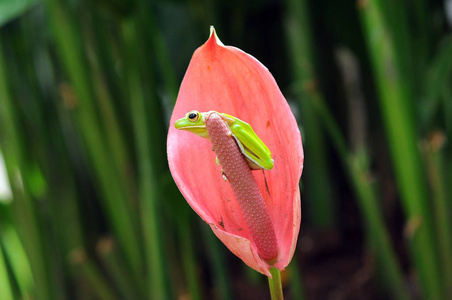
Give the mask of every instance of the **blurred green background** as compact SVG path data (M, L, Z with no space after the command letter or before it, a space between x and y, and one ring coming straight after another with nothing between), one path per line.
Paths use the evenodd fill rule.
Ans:
M409 1L373 0L345 1L272 0L254 1L175 0L171 1L129 0L0 0L0 150L5 164L0 163L0 218L0 299L270 299L265 277L252 270L229 252L184 201L169 174L166 157L168 122L180 83L194 50L208 40L209 26L214 24L221 41L250 53L270 69L296 115L303 137L305 165L301 183L303 219L296 256L282 276L286 299L452 299L452 146L452 18L450 0L438 1L417 0Z

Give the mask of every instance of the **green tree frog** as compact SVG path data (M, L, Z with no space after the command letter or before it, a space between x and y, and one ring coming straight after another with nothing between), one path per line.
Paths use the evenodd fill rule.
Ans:
M175 124L176 129L187 130L209 140L209 136L206 128L205 121L211 113L218 113L228 126L239 147L241 152L247 161L251 169L257 170L262 169L269 170L273 168L274 162L271 157L271 153L268 148L256 134L249 124L233 116L223 113L212 111L201 113L195 110L192 110L186 114L184 118L177 120Z

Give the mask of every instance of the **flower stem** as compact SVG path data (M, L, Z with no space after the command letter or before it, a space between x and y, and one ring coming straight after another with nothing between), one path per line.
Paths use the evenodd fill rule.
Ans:
M273 266L270 270L272 277L273 278L268 277L269 286L272 300L282 300L284 299L283 294L281 280L280 270L279 270Z

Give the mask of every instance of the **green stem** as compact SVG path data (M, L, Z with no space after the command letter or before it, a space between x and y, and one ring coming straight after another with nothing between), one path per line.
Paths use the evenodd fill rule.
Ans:
M441 260L442 277L446 288L447 293L452 293L452 234L451 230L452 224L450 217L450 210L447 193L444 168L445 162L443 151L446 141L446 137L442 132L438 131L431 134L431 138L425 143L424 148L425 159L427 170L432 192L431 202L435 217L435 222L439 252L439 256Z
M180 220L179 230L180 230L181 241L182 247L185 251L182 251L182 258L183 268L185 273L189 291L190 297L193 300L198 300L202 299L201 291L200 287L199 278L196 271L197 267L197 261L195 255L195 250L193 246L193 239L192 235L191 226L187 226L190 222L189 223L190 214L186 213Z
M293 62L292 67L292 76L297 86L297 92L296 96L299 102L301 117L303 121L303 136L311 142L304 144L304 149L306 156L310 158L311 167L305 170L303 184L305 187L304 200L310 203L308 213L311 218L311 221L315 226L323 228L334 228L336 221L336 216L334 210L334 206L329 177L328 168L328 163L326 150L325 135L319 120L313 110L310 100L323 97L321 93L316 87L316 83L317 77L314 64L315 56L312 49L315 49L312 34L308 1L286 0L286 7L287 13L285 21L289 52Z
M2 246L5 258L9 263L11 267L11 271L15 279L21 296L25 299L31 298L30 290L31 292L33 290L34 284L31 267L25 249L15 228L2 223L2 229L0 247L0 252ZM1 288L2 292L5 289ZM0 282L2 281L0 277Z
M145 267L147 267L148 276L146 284L149 297L153 299L168 299L167 286L165 268L166 260L162 244L162 239L159 222L158 206L159 194L157 181L155 177L156 172L155 159L152 159L151 144L150 138L154 135L147 130L148 116L145 104L145 97L141 83L141 76L139 68L140 56L137 29L136 23L134 19L124 19L122 26L122 34L127 53L129 60L127 64L129 95L134 122L134 129L138 161L140 162L138 172L138 184L141 209L141 218L146 259ZM158 101L156 98L149 101Z
M384 224L383 216L379 207L377 197L374 189L371 184L372 180L367 166L362 163L363 159L356 154L347 161L348 167L348 172L354 189L361 201L358 202L363 215L366 216L365 223L372 243L371 248L372 254L376 256L379 267L385 275L383 279L384 283L389 291L395 299L406 300L410 299L410 295L405 283L402 270L392 247L389 235Z
M408 222L412 220L421 220L420 224L410 238L413 259L422 288L424 299L444 299L443 286L439 269L438 248L434 236L433 223L424 171L418 147L416 127L413 110L413 94L410 83L406 75L407 71L401 66L405 65L402 53L397 47L399 38L393 34L393 28L386 22L384 6L388 3L380 0L366 1L360 11L361 19L367 41L370 58L373 65L381 108L396 178L401 200Z
M213 280L215 284L217 293L216 296L220 299L229 300L234 298L232 294L229 272L225 261L224 248L220 247L220 242L212 232L210 228L204 224L201 226L203 238L207 245L207 252L212 266Z
M6 300L13 299L13 293L10 282L6 265L5 257L4 257L2 249L0 244L0 287L2 291L4 299Z
M177 97L178 85L173 65L170 58L168 49L163 37L162 33L157 24L155 12L151 9L148 9L146 16L143 21L146 22L146 20L150 24L148 32L151 39L151 45L156 53L157 61L161 70L162 78L164 82L166 88L167 94L171 100L171 103L175 103Z
M133 271L136 278L141 278L141 256L139 239L137 231L136 213L135 208L124 187L124 181L113 162L114 158L112 151L108 148L104 131L101 128L98 118L98 112L96 108L97 101L93 94L91 76L82 47L83 43L79 31L78 24L72 19L67 6L60 0L48 0L45 2L48 10L50 24L53 30L57 52L71 84L77 97L77 109L72 112L77 120L84 144L92 164L92 169L98 180L99 188L102 193L103 204L110 224L114 232L117 236L124 251L127 260Z
M118 255L117 245L113 239L108 237L100 239L97 244L96 248L98 255L100 258L103 266L111 276L112 280L117 287L122 297L126 300L139 299L143 295L138 296L140 292L135 287L135 283L132 278L128 276L124 276L126 273L127 268L123 265L122 261Z
M353 153L349 150L344 137L338 129L339 127L336 123L330 111L321 98L317 98L312 104L317 114L322 118L326 131L330 136L332 143L339 155L359 201L358 203L362 212L366 226L368 235L372 242L371 247L373 253L375 253L379 266L386 277L385 284L395 299L410 299L409 293L404 282L403 274L390 241L389 235L384 224L384 220L379 207L377 195L371 184L369 166L361 164L367 161L366 157L366 153Z
M8 71L4 54L3 47L0 47L0 100L0 124L2 128L2 142L1 147L4 154L7 173L12 189L14 202L12 203L17 224L18 230L24 243L24 247L28 255L35 282L35 294L37 299L52 299L53 292L50 276L50 271L47 264L48 257L43 245L43 235L40 220L37 213L35 199L30 198L29 189L29 182L26 176L22 177L23 171L25 169L27 153L26 152L25 141L12 95L9 90ZM0 46L3 46L5 40L0 35Z
M288 271L289 271L291 275L290 286L290 290L293 298L296 299L301 300L306 299L304 290L303 279L300 268L298 262L297 255L294 255L291 263L288 267Z
M280 270L274 267L270 268L270 272L272 276L272 278L268 277L269 286L272 300L282 300L284 299L283 294L281 280Z
M81 274L91 285L93 289L99 298L103 300L111 300L116 299L115 295L110 287L108 282L97 267L86 254L86 252L82 249L75 249L71 254L71 262L80 270Z

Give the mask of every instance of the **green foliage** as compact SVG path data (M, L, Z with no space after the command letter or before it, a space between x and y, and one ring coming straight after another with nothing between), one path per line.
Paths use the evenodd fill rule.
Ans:
M18 0L14 1L8 0L0 0L0 27L14 19L21 16L25 13L33 6L39 1L37 0Z
M0 146L13 196L12 202L0 203L0 287L2 299L213 299L254 298L267 288L264 280L254 279L242 269L242 265L195 215L180 194L169 173L165 148L169 117L177 95L177 90L193 51L207 39L210 25L214 25L225 43L239 47L262 61L271 70L298 117L306 155L302 182L303 224L296 256L288 271L281 274L284 289L296 298L325 298L333 293L356 292L356 297L369 298L374 294L387 295L395 299L423 298L442 299L452 298L452 239L451 212L452 148L452 36L445 22L443 5L420 0L412 4L383 0L365 0L357 2L317 1L222 1L70 0L4 0L0 2ZM349 254L356 254L359 267L329 282L337 265L346 265ZM326 233L340 241L337 247L321 249L315 238ZM367 282L353 291L361 270L366 270ZM322 266L327 268L319 278L314 276Z

